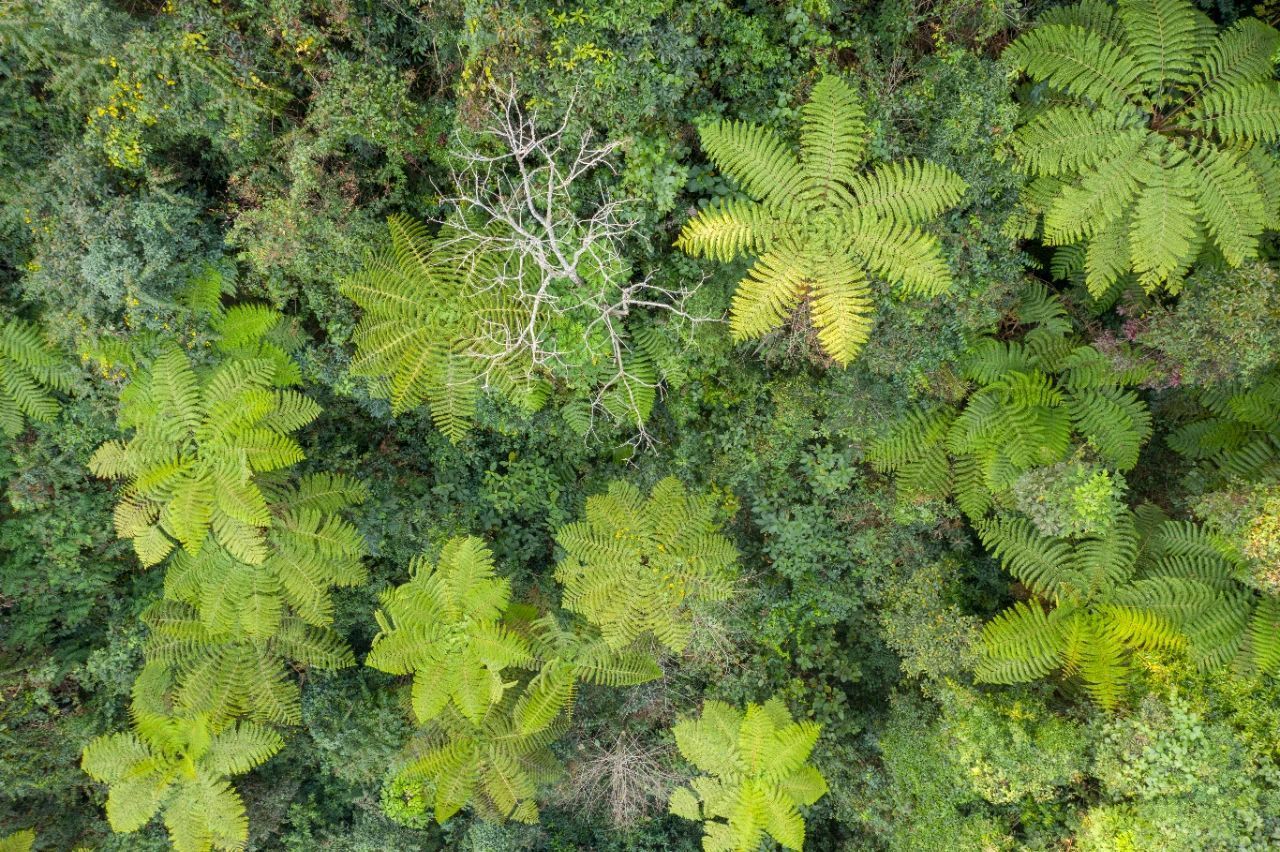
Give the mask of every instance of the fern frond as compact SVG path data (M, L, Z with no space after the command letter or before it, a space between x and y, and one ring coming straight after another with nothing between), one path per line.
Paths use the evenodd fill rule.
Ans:
M23 426L23 417L42 422L52 421L60 406L51 391L69 391L72 386L72 373L35 324L15 319L0 320L0 431L12 438L19 434Z
M248 839L248 822L243 803L238 794L226 781L205 776L198 777L178 786L173 797L165 808L164 821L176 852L204 852L212 848L229 849L242 848Z
M765 207L754 201L739 199L715 203L698 213L685 224L675 244L676 248L694 257L704 257L727 263L742 255L763 253L772 240L778 226L770 217Z
M1151 434L1151 420L1149 411L1133 392L1109 388L1078 390L1068 400L1068 409L1076 430L1086 437L1095 447L1103 460L1118 471L1129 471L1137 464L1139 452Z
M1258 238L1263 228L1262 214L1264 203L1256 178L1236 152L1205 145L1190 148L1190 154L1196 167L1190 170L1197 195L1198 208L1216 245L1230 265L1237 266L1256 255Z
M1138 195L1141 189L1139 175L1148 173L1139 169L1135 160L1141 145L1126 143L1115 157L1083 172L1081 179L1063 186L1044 213L1044 239L1048 245L1063 245L1078 242L1092 236L1121 214Z
M1042 25L1078 26L1093 31L1108 41L1119 44L1124 38L1124 30L1113 4L1105 0L1084 0L1076 4L1053 7L1044 11L1036 21Z
M0 852L31 852L35 842L36 836L34 830L24 829L10 834L0 839Z
M1118 5L1119 16L1123 24L1130 54L1139 70L1141 86L1160 93L1168 88L1189 84L1194 78L1198 63L1206 48L1200 14L1189 4L1175 0L1121 0Z
M810 283L811 315L823 350L841 365L847 365L859 352L870 336L873 310L870 286L862 270L849 257L835 257L830 265L814 269L813 279Z
M1268 143L1280 139L1280 83L1269 81L1238 84L1232 87L1208 91L1201 96L1193 108L1187 110L1181 122L1191 129L1215 134L1230 144L1252 141Z
M955 412L947 407L931 411L920 409L913 411L893 426L890 432L876 440L867 448L866 459L879 471L896 473L898 486L904 494L938 496L946 496L950 488L949 464L945 439L955 417Z
M837 76L826 76L816 84L808 101L801 108L801 161L807 193L839 196L845 193L844 186L854 179L864 154L868 132L864 122L865 112L855 92Z
M791 246L777 245L757 259L741 281L733 298L730 320L730 328L735 340L741 341L762 336L778 327L798 305L806 288L805 277L808 273L809 263L802 253Z
M1195 183L1193 172L1183 155L1175 155L1159 164L1147 163L1144 169L1144 186L1133 207L1133 222L1130 234L1130 249L1133 259L1133 268L1145 286L1149 287L1180 275L1193 261L1200 247L1194 197Z
M1039 113L1015 132L1012 141L1014 151L1023 167L1034 174L1055 176L1080 172L1099 165L1138 147L1145 135L1141 129L1131 125L1122 114L1067 104L1052 106Z
M1088 693L1103 709L1112 710L1121 702L1131 677L1131 669L1124 645L1120 640L1093 620L1081 618L1078 622L1080 629L1079 651L1076 669Z
M926 161L909 159L876 166L849 180L853 196L861 212L879 219L914 225L926 222L958 203L966 188L966 183L948 168Z
M1034 80L1048 83L1051 87L1114 111L1133 107L1129 99L1143 74L1143 68L1123 48L1080 26L1051 23L1037 27L1022 35L1006 49L1003 59L1016 69L1024 72Z
M984 546L999 560L1004 568L1039 594L1051 598L1057 596L1068 577L1072 562L1072 551L1065 543L1041 535L1027 519L1015 517L999 517L979 523L977 529Z
M1111 221L1101 228L1095 231L1087 246L1084 267L1086 289L1094 299L1103 300L1112 294L1125 275L1133 266L1133 255L1129 237L1134 222L1131 213Z
M232 776L243 774L264 763L284 746L284 741L275 731L250 722L242 722L213 735L203 758L205 767L215 775Z
M984 626L982 632L982 656L975 670L976 679L983 682L1008 684L1026 682L1043 677L1063 665L1065 637L1060 621L1034 602L1019 602L999 614Z
M1280 601L1273 597L1263 597L1256 605L1247 629L1250 661L1259 671L1273 675L1280 671Z
M772 211L783 211L792 205L804 182L804 174L800 163L773 131L747 122L721 120L706 124L698 130L704 152L717 168L753 198L763 203Z
M928 297L937 296L951 287L952 274L942 255L941 246L936 237L909 224L865 217L860 210L844 219L844 236L854 254L863 259L869 269L891 283L899 285L909 294Z

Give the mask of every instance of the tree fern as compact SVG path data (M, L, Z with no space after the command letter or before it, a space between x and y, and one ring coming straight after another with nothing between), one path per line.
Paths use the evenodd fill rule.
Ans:
M824 777L808 761L819 735L821 726L809 721L794 722L784 704L775 697L763 705L749 704L744 712L717 701L704 702L701 717L680 721L673 728L680 753L704 774L694 777L689 786L677 788L670 798L670 811L679 816L704 823L703 847L710 852L757 852L767 835L787 849L802 850L806 828L799 807L812 805L828 791Z
M1199 463L1206 468L1211 484L1221 484L1234 479L1270 482L1280 481L1280 371L1272 371L1251 387L1227 386L1200 393L1199 400L1204 409L1201 416L1171 433L1167 442L1177 452Z
M203 715L217 721L243 717L281 724L297 724L301 721L299 685L291 665L336 669L354 664L353 656L341 638L330 629L312 626L293 616L281 613L271 634L259 637L240 630L211 629L195 609L176 601L158 601L144 612L143 619L151 631L144 648L154 686L176 712L186 715Z
M1240 581L1248 574L1238 553L1226 537L1191 523L1166 521L1155 527L1143 554L1144 571L1154 577L1178 576L1191 578L1213 590L1214 597L1210 605L1198 609L1184 626L1190 658L1200 669L1211 669L1226 665L1243 672L1280 673L1280 603L1274 595L1259 591Z
M414 674L411 705L423 732L409 746L405 765L393 779L399 786L422 787L434 799L435 817L442 823L467 805L485 820L536 822L538 789L556 774L548 747L564 731L581 683L617 688L647 682L662 675L651 655L636 647L614 648L589 626L564 624L553 614L538 615L532 607L510 602L510 583L496 575L491 551L476 537L455 537L446 543L436 566L418 558L411 567L412 579L386 593L376 617L380 628L365 664L393 674Z
M35 842L35 832L29 829L25 829L10 834L0 839L0 852L31 852Z
M1231 585L1229 565L1220 560L1185 561L1164 547L1171 533L1171 524L1143 525L1131 514L1124 514L1106 535L1071 544L1042 535L1024 518L998 517L978 525L981 540L1008 572L1036 596L1015 604L983 626L982 657L977 668L978 680L993 683L1016 683L1038 679L1057 671L1080 680L1088 694L1104 708L1113 708L1123 700L1132 672L1131 655L1134 650L1188 648L1187 635L1198 630L1204 640L1213 639L1204 619L1223 599ZM1196 654L1208 660L1233 640L1219 637L1216 646L1207 641L1193 648Z
M172 559L165 574L165 597L193 605L210 629L237 631L254 638L267 638L276 632L282 614L288 611L307 623L321 628L332 622L333 607L329 588L361 585L367 577L361 561L365 551L364 539L355 527L339 515L347 506L364 500L365 487L357 481L331 474L317 474L302 478L295 484L268 485L266 492L271 517L266 539L268 556L258 565L243 561L215 542L208 542L196 556L179 550Z
M662 671L650 653L636 646L617 647L591 629L567 628L553 615L546 615L529 623L530 646L537 661L537 674L525 684L514 705L514 717L522 733L533 733L550 726L563 715L571 715L579 682L615 688L639 685L662 677Z
M823 350L841 365L853 359L869 337L874 317L869 275L882 277L912 294L934 296L948 288L951 278L937 239L918 228L961 199L966 184L944 166L914 160L885 164L862 171L868 131L857 95L837 77L825 77L815 87L809 101L801 110L800 149L798 158L772 131L748 123L719 120L700 129L702 146L716 166L749 197L710 207L688 221L676 245L691 255L727 262L744 255L756 258L733 299L730 328L737 341L759 337L780 326L803 301L807 302Z
M557 567L556 578L564 587L563 605L598 627L611 647L623 648L649 633L673 651L680 651L688 641L690 605L729 597L738 553L717 528L713 498L690 494L678 480L668 477L657 484L648 498L626 482L614 481L605 494L588 497L585 520L562 527L555 536L566 554Z
M468 721L479 725L491 705L500 702L509 684L503 675L503 669L531 664L532 658L526 640L503 625L501 619L510 599L509 581L495 575L492 554L478 537L454 538L446 544L436 566L419 557L410 565L412 580L386 593L376 617L380 628L365 664L392 674L414 674L413 709L420 723L430 722L450 705Z
M52 421L59 408L52 391L69 391L72 383L70 370L54 350L44 339L37 326L21 320L0 318L0 432L13 439L24 430L25 418L43 422Z
M177 541L190 555L198 556L208 535L239 560L258 565L268 556L266 533L271 517L256 475L285 468L302 460L303 451L289 433L313 421L320 407L297 392L277 386L278 365L266 358L231 358L206 371L198 371L179 347L169 346L155 360L150 369L136 377L121 395L120 427L134 429L131 439L107 441L92 456L89 467L97 476L126 479L126 486L114 517L119 536L132 539L143 565L155 564L167 556Z
M274 334L284 321L277 312L250 304L223 309L221 283L198 278L184 295L193 311L207 320L217 341L210 364L196 363L174 344L165 347L147 369L137 372L121 396L120 425L134 432L127 441L109 441L94 454L90 466L99 475L127 480L114 516L119 535L133 540L144 565L159 562L172 552L165 572L164 597L144 610L146 664L134 684L135 733L117 735L108 742L156 752L136 769L114 769L95 751L86 752L85 770L112 783L116 805L108 804L108 815L117 831L135 830L161 808L175 846L180 849L243 848L247 831L242 804L224 777L245 772L261 760L243 748L266 742L279 749L279 737L255 723L300 724L299 669L337 669L355 663L350 650L332 629L331 587L356 585L364 580L362 535L342 514L365 499L365 487L348 477L323 473L297 478L285 470L303 457L291 433L315 419L319 406L289 388L301 377L286 336Z
M955 495L959 507L974 520L995 508L1011 506L1010 489L1029 470L1061 463L1078 454L1093 457L1107 469L1120 472L1132 469L1152 429L1148 408L1129 387L1144 378L1142 370L1116 366L1113 359L1092 346L1078 344L1058 302L1038 284L1028 289L1015 316L1027 328L1019 342L984 337L971 348L960 365L973 390L961 404L912 411L868 447L867 458L877 470L895 473L903 497Z
M248 838L248 824L243 803L226 778L244 773L273 756L284 744L277 733L248 721L225 727L214 726L201 717L187 719L159 716L138 717L133 732L98 737L84 749L82 767L93 779L108 783L107 817L115 832L136 832L160 812L176 851L243 850Z
M1081 259L1067 265L1082 270L1088 290L1098 298L1131 272L1148 290L1162 286L1176 293L1185 272L1203 251L1212 250L1234 267L1255 256L1262 229L1280 226L1280 207L1273 203L1275 158L1263 146L1280 138L1280 86L1275 82L1272 57L1280 43L1280 33L1258 20L1245 18L1222 32L1187 0L1121 0L1114 9L1092 2L1049 12L1006 50L1005 60L1037 85L1011 142L1021 168L1036 179L1023 198L1031 222L1040 219L1046 244L1084 249Z
M559 766L548 746L564 731L557 727L544 728L532 734L522 733L511 714L513 703L509 698L487 707L477 721L470 720L448 707L410 744L405 763L394 776L401 785L424 787L433 801L434 817L442 824L464 807L472 807L481 818L494 822L510 820L535 824L540 816L535 798L539 790L559 776Z
M516 400L524 399L530 386L537 383L532 364L521 360L518 347L508 346L526 330L529 320L514 295L503 288L502 261L447 228L433 241L422 225L402 216L390 217L391 249L386 254L368 259L363 270L342 284L342 293L360 306L365 314L354 335L357 351L351 367L352 374L382 381L394 414L427 404L437 428L456 443L469 430L481 390L490 384L505 389Z

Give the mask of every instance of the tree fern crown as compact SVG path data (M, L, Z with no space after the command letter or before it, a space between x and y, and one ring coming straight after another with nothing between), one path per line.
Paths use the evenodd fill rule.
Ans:
M1244 19L1221 31L1187 0L1122 0L1114 7L1100 0L1045 12L1037 26L1017 39L1006 51L1005 61L1032 81L1021 122L1011 141L1019 164L1033 179L1024 196L1028 227L1040 222L1045 243L1080 248L1069 265L1081 272L1090 291L1099 296L1130 273L1147 289L1163 286L1175 292L1190 265L1204 254L1218 255L1233 267L1256 255L1262 230L1280 226L1280 165L1266 147L1280 138L1280 89L1271 60L1280 42L1280 33L1257 19Z
M413 579L385 594L377 618L382 629L374 641L366 664L393 674L414 674L413 709L420 723L436 719L448 704L473 724L479 724L490 706L499 702L509 684L502 670L532 663L527 641L500 623L510 599L509 581L495 575L492 554L479 538L467 537L449 540L434 566L421 557L412 564Z
M481 390L490 385L535 408L539 398L533 368L512 344L527 327L528 318L508 291L512 283L494 272L502 259L476 246L473 240L445 226L434 240L422 224L400 215L388 219L391 241L388 252L368 258L362 270L342 284L342 293L361 307L365 314L355 333L356 354L350 367L353 375L373 378L396 414L427 404L435 425L455 444L470 430Z
M718 701L706 701L700 717L678 722L673 729L680 752L701 772L687 787L677 788L670 797L670 811L680 817L704 822L703 848L709 852L756 852L768 836L787 849L798 850L804 848L805 826L799 807L812 805L828 791L825 779L808 761L820 733L820 726L810 721L795 722L781 700L774 698L761 705L751 704L743 711Z
M122 392L120 425L135 430L129 441L113 440L102 445L90 460L90 469L99 476L128 481L114 518L119 536L131 539L144 565L158 564L178 542L192 556L198 556L210 532L216 543L242 562L259 565L267 556L266 530L271 520L258 475L283 469L304 459L302 449L290 433L313 421L321 409L312 400L279 384L278 362L270 358L229 358L209 370L197 370L181 347L170 345Z
M867 458L878 470L895 472L901 497L954 495L960 508L974 520L1010 504L1010 493L1019 479L1030 471L1084 456L1103 469L1122 473L1133 468L1151 432L1151 418L1146 405L1131 388L1145 377L1144 369L1127 364L1124 349L1113 356L1092 345L1080 345L1060 301L1041 285L1028 287L1013 317L1028 330L1019 340L1007 341L989 337L978 340L960 364L972 390L960 406L947 405L911 412L868 448Z
M1241 597L1232 577L1232 565L1206 535L1190 525L1170 522L1149 506L1124 515L1106 535L1071 544L1039 534L1025 518L997 518L978 525L981 538L1010 574L1034 593L1034 599L1017 603L986 624L982 634L983 657L976 672L980 680L997 683L1026 682L1057 671L1081 681L1087 693L1105 708L1115 708L1125 697L1133 670L1132 652L1161 649L1183 649L1202 667L1216 666L1238 655L1263 655L1280 645L1280 636L1255 646L1246 627Z
M82 767L92 778L108 783L107 816L115 832L135 832L161 812L175 850L182 852L243 849L248 839L248 823L244 803L226 778L242 774L267 760L283 746L283 740L273 731L249 722L221 728L210 726L204 718L141 717L134 732L99 737L84 749Z
M724 599L730 595L737 552L719 530L714 518L714 501L709 497L689 494L678 480L668 477L657 484L648 498L624 481L611 484L606 494L592 496L587 502L585 520L559 529L556 540L567 553L556 569L556 577L564 586L564 606L600 628L606 641L614 647L625 647L648 633L675 652L684 648L690 629L687 609L698 602Z
M868 275L876 275L915 295L935 296L950 286L951 276L936 238L918 227L957 203L966 188L964 182L947 168L930 162L909 160L864 168L867 131L864 112L854 91L836 76L823 77L801 111L800 148L798 157L770 130L740 121L716 121L701 128L700 139L711 161L748 196L712 206L691 219L682 230L676 246L693 255L728 262L742 255L756 258L739 285L732 304L731 329L737 341L759 337L779 327L803 303L807 304L822 348L836 362L847 365L867 341L872 326L873 304Z

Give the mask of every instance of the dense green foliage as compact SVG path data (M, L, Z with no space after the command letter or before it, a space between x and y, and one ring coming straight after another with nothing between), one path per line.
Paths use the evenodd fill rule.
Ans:
M1275 8L1224 0L944 1L764 0L0 0L0 850L454 850L476 852L814 849L844 852L1263 850L1280 846L1280 46Z

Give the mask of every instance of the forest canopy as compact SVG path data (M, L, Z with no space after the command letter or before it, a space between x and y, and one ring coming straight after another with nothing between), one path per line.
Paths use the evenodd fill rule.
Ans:
M1234 851L1280 849L1280 8L1241 0L580 0L0 0L0 850L280 850L1002 852Z

